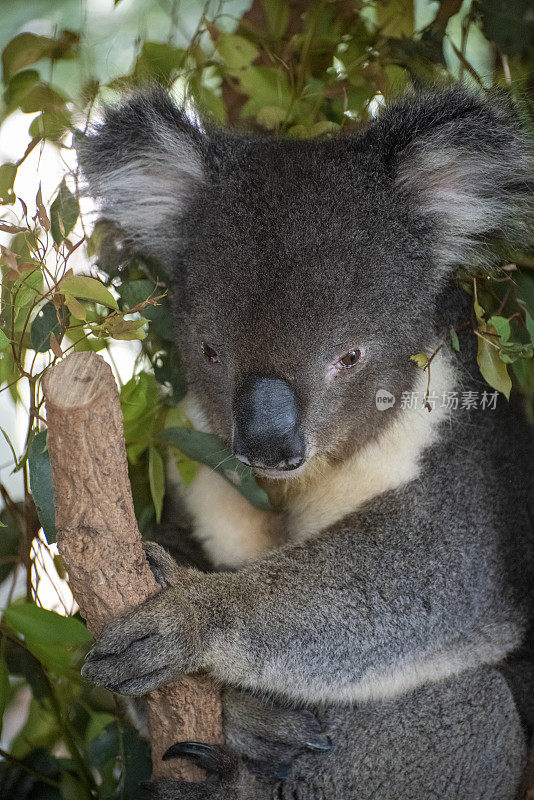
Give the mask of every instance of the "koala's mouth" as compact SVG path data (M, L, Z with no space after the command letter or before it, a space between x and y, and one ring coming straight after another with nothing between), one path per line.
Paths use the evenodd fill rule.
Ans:
M261 467L256 465L252 467L253 473L258 477L279 480L290 480L300 476L306 470L309 460L306 459L297 467L293 469L278 469L275 467Z

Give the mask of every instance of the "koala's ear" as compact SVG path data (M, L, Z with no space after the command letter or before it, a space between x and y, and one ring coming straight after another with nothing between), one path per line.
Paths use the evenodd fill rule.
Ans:
M206 177L204 136L174 104L165 90L157 88L147 93L134 95L120 106L107 109L102 123L98 124L89 135L77 137L76 146L80 166L90 194L98 201L101 216L118 224L124 232L127 240L134 252L157 258L169 269L178 244L180 218L195 187L204 182Z
M492 255L486 244L489 238L510 239L517 245L529 226L532 234L532 216L534 196L533 163L531 146L511 111L498 103L481 100L462 89L457 88L442 92L405 98L383 114L376 126L386 163L400 194L400 201L405 200L412 205L435 243L436 258L442 266L492 265Z

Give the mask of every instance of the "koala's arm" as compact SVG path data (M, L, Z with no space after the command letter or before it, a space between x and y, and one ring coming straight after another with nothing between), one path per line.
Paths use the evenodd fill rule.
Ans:
M172 564L162 565L171 587L130 614L112 623L90 655L83 674L124 694L144 693L179 673L205 669L223 681L256 690L281 693L306 702L357 700L389 696L477 664L497 661L518 644L523 632L524 615L510 588L500 539L492 529L469 530L425 506L424 495L406 490L375 502L308 542L286 545L235 573L202 575L191 570L186 588L178 578L173 589Z

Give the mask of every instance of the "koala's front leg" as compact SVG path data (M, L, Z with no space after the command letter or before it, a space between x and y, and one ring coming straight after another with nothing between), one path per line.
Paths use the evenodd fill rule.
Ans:
M424 682L428 674L439 678L482 663L497 662L520 643L526 621L525 612L506 582L506 566L485 529L469 529L429 516L419 498L404 492L399 502L394 495L351 516L310 541L286 545L234 573L203 574L193 570L174 574L170 561L167 565L169 587L124 617L112 622L89 655L84 671L86 677L124 694L141 694L158 687L180 673L205 670L223 682L308 703L349 701L386 697Z
M156 580L164 587L161 592L150 598L139 607L109 623L104 632L87 656L82 672L84 677L111 690L124 695L142 695L168 682L176 675L194 672L200 667L202 645L210 625L210 607L202 604L202 582L209 577L196 570L180 567L166 551L155 543L146 543L145 550Z

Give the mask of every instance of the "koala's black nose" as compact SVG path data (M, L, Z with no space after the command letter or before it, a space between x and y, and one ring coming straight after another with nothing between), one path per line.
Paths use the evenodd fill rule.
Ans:
M239 459L252 466L290 470L295 469L303 463L305 454L304 440L299 424L299 416L296 398L288 383L281 379L250 376L243 384L237 394L234 406L235 432L234 437L234 451Z

